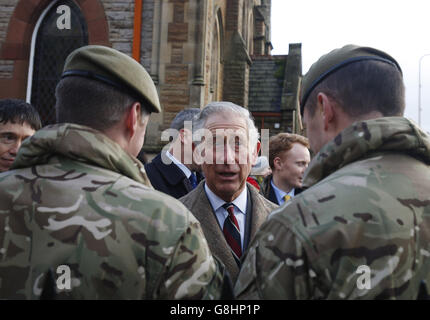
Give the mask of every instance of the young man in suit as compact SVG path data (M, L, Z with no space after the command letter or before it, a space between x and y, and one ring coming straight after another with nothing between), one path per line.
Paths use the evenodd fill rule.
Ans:
M196 136L201 132L204 136L204 142L199 141L194 154L201 164L205 179L198 187L180 200L193 214L199 220L212 253L224 263L233 281L237 278L241 263L241 259L255 233L271 211L278 207L260 195L257 189L245 182L257 158L260 144L256 127L247 110L230 102L213 102L204 108L196 119L195 124Z
M171 136L174 136L174 141L169 146L169 151L163 151L153 159L151 163L145 164L145 169L152 185L155 189L170 195L175 198L178 199L194 189L203 178L200 172L200 166L196 165L192 157L192 132L183 124L188 121L192 123L193 117L201 111L197 108L186 109L177 114L170 126L171 132Z
M302 191L302 183L304 173L310 161L309 143L307 138L296 134L280 133L270 138L269 143L269 163L273 173L265 179L262 191L265 197L276 204L281 205L285 202L287 202Z

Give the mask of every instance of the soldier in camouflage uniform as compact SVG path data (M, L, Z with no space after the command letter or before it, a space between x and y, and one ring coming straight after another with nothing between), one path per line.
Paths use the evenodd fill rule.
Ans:
M152 189L142 165L135 157L141 148L150 112L160 112L160 106L156 89L149 75L142 66L129 57L113 49L100 46L87 46L73 51L66 61L63 77L56 89L58 119L64 123L45 127L23 144L11 171L0 174L0 299L29 299L52 298L81 299L219 299L223 284L224 268L212 256L198 222L182 204L173 198Z
M375 49L350 45L330 52L315 63L303 79L301 97L301 109L311 147L316 154L305 175L304 183L309 189L273 212L256 236L244 261L234 292L243 299L416 299L420 289L430 285L430 138L411 121L402 116L404 109L404 90L401 69L392 57Z

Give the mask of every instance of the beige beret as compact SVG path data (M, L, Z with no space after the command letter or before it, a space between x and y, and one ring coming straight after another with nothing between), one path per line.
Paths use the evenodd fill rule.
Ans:
M76 49L67 57L63 71L62 78L70 76L79 76L94 79L111 85L122 91L135 97L138 101L145 102L151 112L160 112L161 108L157 90L152 79L143 66L127 55L119 51L105 46L90 45Z
M347 45L341 48L336 49L323 56L311 66L309 70L303 78L302 81L300 97L300 110L303 117L304 107L310 94L315 87L328 76L346 65L356 62L366 60L375 60L389 63L398 69L401 74L402 70L396 60L386 53L382 51L369 47L363 47L355 45Z

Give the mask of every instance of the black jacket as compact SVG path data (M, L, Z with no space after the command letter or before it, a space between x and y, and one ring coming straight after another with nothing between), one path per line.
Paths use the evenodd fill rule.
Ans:
M172 163L167 165L162 162L161 153L160 153L149 163L145 164L145 169L151 183L155 189L170 195L175 198L178 199L185 195L192 190L191 184L189 180L182 171L176 164ZM200 173L196 173L197 183L204 179Z

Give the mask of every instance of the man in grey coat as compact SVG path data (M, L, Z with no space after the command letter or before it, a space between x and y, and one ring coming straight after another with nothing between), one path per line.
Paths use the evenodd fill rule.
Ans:
M258 132L248 111L242 107L229 102L213 102L206 106L196 118L194 124L194 140L197 145L195 152L195 156L201 164L206 180L200 183L196 189L180 199L180 200L195 216L199 220L212 253L220 259L225 265L230 274L232 281L235 282L239 271L242 257L253 237L270 212L274 210L277 206L260 195L256 189L246 183L247 178L253 165L257 159L260 145Z

